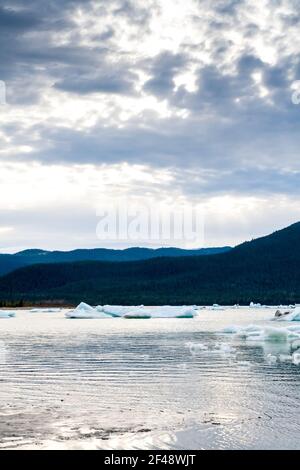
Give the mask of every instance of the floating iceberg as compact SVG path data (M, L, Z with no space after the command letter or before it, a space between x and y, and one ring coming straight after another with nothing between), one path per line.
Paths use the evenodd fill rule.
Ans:
M160 306L154 307L134 306L111 306L107 305L103 306L92 307L85 303L81 303L76 309L65 314L67 318L98 319L116 318L135 319L166 318L192 318L197 315L197 307L195 306L188 307L184 306Z
M229 334L238 334L240 332L241 328L239 326L233 325L229 325L231 326L225 327L222 331L222 333Z
M211 310L225 310L224 307L221 306L217 304L213 304L212 308L211 306L210 309Z
M267 362L270 364L276 364L277 362L277 356L270 354L268 354L266 358Z
M207 351L209 347L202 343L198 343L188 342L190 343L186 343L186 347L190 350L190 352L193 356L200 352Z
M105 314L103 311L99 311L95 308L92 307L87 304L82 302L83 303L80 303L76 309L72 311L65 314L66 318L75 319L106 319L111 318L110 316Z
M261 327L257 325L250 325L245 327L231 326L227 327L222 330L222 333L229 334L233 334L249 341L267 342L280 343L291 343L300 341L300 328L291 328L293 327L285 328L265 327Z
M34 308L30 310L30 313L57 313L61 311L61 308Z
M120 314L124 318L193 318L197 315L197 311L195 306L189 307L175 307L167 305L155 307L144 307L143 305L139 307L111 307L109 310L105 307L104 309L105 313L113 313L116 315Z
M288 342L293 340L300 336L299 335L288 330L283 328L275 328L267 327L262 331L261 335L265 341L278 342Z
M143 307L151 316L151 318L192 318L197 315L197 311L195 306L188 307L186 306L159 306L155 307Z
M15 313L14 312L4 311L0 311L0 318L10 318L15 317Z
M259 303L257 303L251 302L249 307L252 308L260 308L263 306Z
M296 307L295 309L289 312L285 312L280 315L278 314L282 312L276 312L275 316L276 316L275 320L280 321L300 321L300 307Z
M293 364L298 365L300 365L300 348L298 351L294 352L292 356L292 360Z
M128 319L150 319L151 317L151 316L146 310L142 309L138 310L137 309L135 310L131 310L133 311L124 314L123 317L123 318Z
M235 354L236 350L231 344L225 343L217 343L209 347L208 345L202 343L198 343L188 342L190 343L186 343L186 346L189 350L192 356L194 356L200 353L204 353L204 352L220 354L225 355L230 355Z
M97 306L96 309L98 311L102 311L106 314L111 316L112 317L122 317L126 314L132 313L132 312L141 308L143 308L143 305L139 306L114 306L106 305L104 306Z

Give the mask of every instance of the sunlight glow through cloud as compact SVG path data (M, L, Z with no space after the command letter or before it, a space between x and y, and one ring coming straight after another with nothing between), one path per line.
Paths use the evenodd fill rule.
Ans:
M25 229L27 246L37 243L46 247L74 246L94 243L95 207L99 200L111 201L118 197L149 198L153 201L184 201L202 204L206 211L207 236L205 242L208 246L238 243L254 233L259 235L300 219L298 178L300 169L299 154L300 137L297 126L300 110L292 101L294 83L300 79L299 46L299 10L295 1L287 0L253 2L249 0L148 0L113 0L109 2L101 0L55 0L50 4L44 0L4 0L0 10L0 20L9 14L11 19L0 32L0 79L6 83L7 104L0 107L0 209L3 216L3 227L14 227L3 245L16 246L22 242L17 230L24 230L26 216L31 225ZM42 212L48 213L55 239L45 226ZM64 230L69 233L68 242L63 241ZM259 234L254 230L260 224ZM3 243L5 231L0 234Z

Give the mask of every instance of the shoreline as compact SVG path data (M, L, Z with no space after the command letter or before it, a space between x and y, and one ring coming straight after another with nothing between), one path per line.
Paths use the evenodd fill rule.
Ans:
M18 311L24 310L22 311L27 311L37 308L35 309L53 308L68 309L77 308L75 307L77 306L68 304L62 305L52 305L46 304L40 305L32 304L34 305L30 305L21 307L15 307L17 306L11 307L10 306L4 307L0 307L0 311L6 311L8 310L15 311L13 310Z

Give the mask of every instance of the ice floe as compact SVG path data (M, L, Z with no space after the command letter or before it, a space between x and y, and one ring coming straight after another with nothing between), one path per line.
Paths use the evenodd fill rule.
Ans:
M225 310L225 309L224 307L217 304L213 304L210 308L210 310Z
M32 308L34 309L30 309L30 313L59 313L61 310L61 308Z
M135 319L166 318L192 318L197 315L197 306L168 306L146 307L142 305L140 306L111 306L107 305L103 306L92 307L85 303L81 303L76 309L65 314L67 318L98 319L116 318Z
M76 309L72 311L65 314L66 318L75 319L106 319L111 318L110 316L105 314L103 311L99 311L95 308L92 307L87 304L82 302L83 303L80 303Z
M298 365L300 365L300 348L298 351L294 352L292 356L292 360L293 364Z
M208 346L202 343L196 343L190 342L186 344L186 347L191 351L189 352L193 355L197 355L196 354L203 351L207 351L208 350Z
M158 306L156 307L143 307L143 311L150 315L151 318L192 318L197 315L197 311L195 306L187 307L189 306Z
M250 326L243 327L233 326L227 327L222 330L222 333L229 334L233 334L243 338L249 341L259 341L282 342L292 342L295 340L300 339L300 328L293 328L289 327L285 328L267 327L261 327L258 325L248 325Z
M149 319L151 318L151 314L145 309L141 308L142 309L132 309L132 311L130 311L124 314L123 317L123 318L128 319Z
M287 321L285 322L292 321L299 321L300 323L300 307L297 307L293 310L292 310L285 312L281 312L279 309L275 314L275 320L278 321Z
M248 345L262 344L266 354L266 360L269 364L284 363L291 363L295 365L300 365L300 325L295 325L284 327L275 327L254 325L250 325L242 327L233 325L227 327L222 330L222 334L227 334L237 338L244 339Z
M99 311L103 311L106 314L110 315L112 317L122 317L126 314L128 314L141 308L143 308L143 305L137 306L117 306L106 305L102 306L98 306L95 308Z
M15 317L15 313L14 312L6 311L0 311L0 318L2 319L6 318L10 318Z
M205 344L201 343L188 342L190 343L186 343L186 346L189 350L192 356L205 352L222 354L227 355L233 354L236 352L236 348L234 348L231 344L223 342L219 343L220 342L210 344L209 346Z

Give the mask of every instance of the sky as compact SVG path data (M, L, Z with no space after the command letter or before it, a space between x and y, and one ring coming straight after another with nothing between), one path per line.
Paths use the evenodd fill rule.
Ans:
M137 244L132 242L104 241L97 238L98 209L120 200L138 201L151 207L189 205L202 207L204 214L204 231L203 246L235 245L242 241L266 234L300 220L300 132L300 39L300 0L101 0L2 0L0 7L0 81L5 85L6 99L0 101L0 252L13 252L25 248L66 249L104 246L121 247Z

